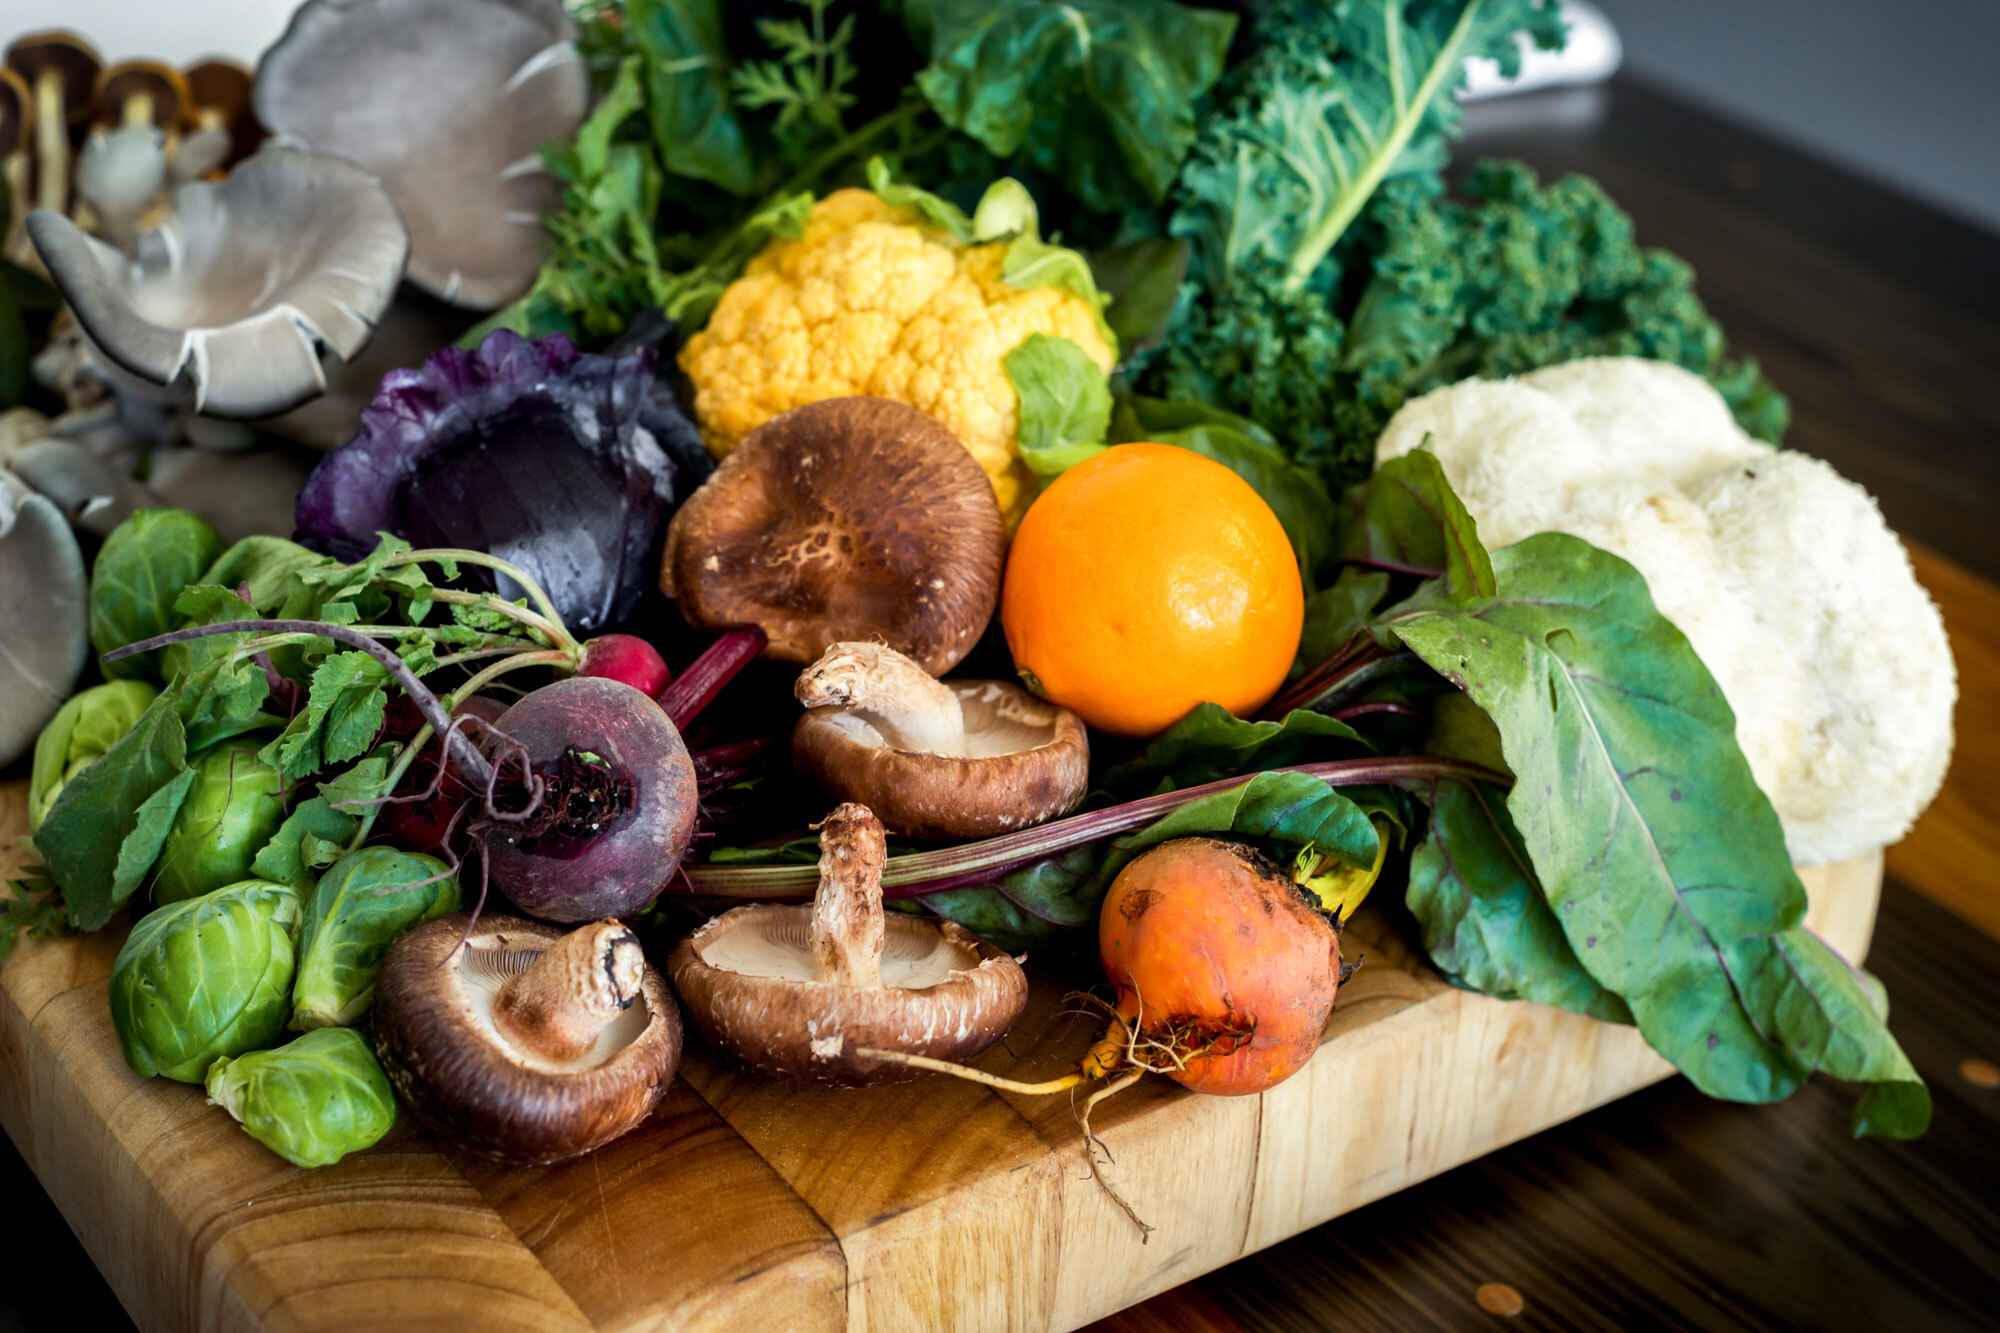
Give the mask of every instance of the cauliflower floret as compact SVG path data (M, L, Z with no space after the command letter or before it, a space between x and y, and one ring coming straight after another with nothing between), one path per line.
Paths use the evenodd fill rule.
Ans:
M1415 399L1393 417L1378 444L1377 464L1421 445L1425 434L1489 546L1503 546L1540 531L1566 531L1629 560L1645 577L1657 608L1684 633L1733 706L1742 751L1784 825L1789 851L1800 865L1838 860L1896 841L1936 795L1949 760L1957 680L1941 620L1871 498L1820 460L1770 449L1740 432L1714 388L1679 368L1637 359L1599 358L1547 368L1509 382L1468 381Z
M706 328L689 339L679 358L695 389L694 408L711 452L724 457L748 431L786 410L831 397L869 395L902 401L938 419L962 441L994 483L999 506L1012 526L1034 494L1034 478L1017 457L1018 403L1003 358L1035 332L1071 339L1108 373L1116 358L1087 299L1060 287L1011 287L1000 278L1007 243L960 247L949 233L922 223L915 211L890 206L869 190L837 190L814 206L800 239L770 244L725 291Z

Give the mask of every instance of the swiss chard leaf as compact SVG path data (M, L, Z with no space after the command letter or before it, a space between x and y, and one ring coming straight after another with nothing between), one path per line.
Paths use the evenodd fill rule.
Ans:
M1188 267L1189 243L1181 237L1145 237L1092 252L1088 258L1096 288L1108 298L1106 318L1124 357L1155 344L1167 330Z
M191 513L173 509L154 509L135 512L109 534L95 561L91 576L89 621L91 642L100 655L176 628L175 603L185 587L196 582L223 551L222 540L212 527ZM157 659L149 654L105 664L106 676L132 678L157 677Z
M1280 721L1255 721L1238 718L1220 705L1210 702L1199 705L1130 758L1104 771L1096 789L1109 800L1118 801L1198 785L1236 774L1331 757L1329 752L1366 744L1349 724L1321 714L1296 709Z
M1607 1021L1630 1023L1633 1017L1624 1002L1597 982L1583 967L1544 898L1527 855L1497 792L1459 782L1442 782L1435 788L1427 833L1411 856L1406 900L1421 929L1429 958L1455 984L1505 999L1523 999L1562 1007Z
M938 116L1003 159L1017 157L1056 177L1086 208L1109 213L1159 202L1196 135L1195 103L1219 78L1236 21L1232 15L1155 0L932 0L919 16L930 38L931 60L916 82Z
M1451 599L1462 602L1495 594L1493 564L1478 536L1476 522L1452 490L1434 453L1420 448L1384 463L1369 481L1351 491L1347 498L1352 512L1344 527L1343 554L1346 559L1380 563L1391 567L1443 572L1443 590Z
M1385 628L1480 705L1498 727L1515 782L1507 806L1555 916L1587 972L1626 1001L1648 1042L1709 1095L1747 1101L1782 1099L1814 1069L1876 1084L1857 1117L1857 1128L1901 1135L1922 1130L1914 1073L1856 982L1851 988L1796 934L1806 903L1776 816L1736 744L1733 713L1681 632L1656 611L1642 576L1626 562L1565 534L1541 534L1493 555L1498 594L1462 601L1435 583L1385 617Z
M1099 843L1073 848L1058 856L1002 875L994 886L952 890L925 896L926 905L1003 948L1020 949L1052 942L1064 932L1093 925L1104 894L1119 871L1142 851L1173 838L1204 835L1233 838L1263 845L1282 860L1309 846L1346 864L1362 867L1374 864L1381 840L1367 810L1321 779L1293 772L1263 772L1233 788L1189 801L1144 829Z
M1365 629L1389 591L1390 579L1386 572L1351 566L1344 566L1332 585L1314 593L1306 600L1300 643L1294 666L1296 674L1326 661L1355 635Z
M1018 451L1024 463L1040 476L1051 477L1103 450L1113 402L1104 372L1074 341L1036 332L1005 356L1004 365L1019 402Z

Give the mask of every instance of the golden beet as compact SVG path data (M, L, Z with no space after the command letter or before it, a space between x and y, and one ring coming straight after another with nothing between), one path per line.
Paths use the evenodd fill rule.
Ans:
M1164 1069L1165 1057L1145 1062L1194 1091L1214 1095L1249 1095L1274 1086L1301 1068L1316 1050L1334 1001L1340 970L1339 940L1333 926L1279 868L1259 852L1235 843L1200 837L1174 840L1148 850L1121 871L1108 891L1100 916L1100 951L1107 977L1117 990L1119 1018L1138 1027L1141 1053L1153 1042L1172 1050L1181 1067Z

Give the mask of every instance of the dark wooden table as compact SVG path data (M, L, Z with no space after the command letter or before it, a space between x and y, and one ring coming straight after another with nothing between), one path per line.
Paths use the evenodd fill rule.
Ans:
M1844 1133L1850 1092L1820 1080L1777 1108L1713 1104L1676 1080L1354 1213L1105 1321L1107 1330L1477 1328L1481 1327L1935 1329L2000 1325L2000 1091L1980 1085L1978 1061L2000 1059L2000 654L2000 240L1622 79L1606 88L1529 95L1472 108L1461 156L1514 155L1546 171L1594 174L1636 218L1642 241L1671 248L1697 265L1701 291L1740 349L1756 355L1795 402L1794 446L1825 457L1878 494L1889 520L1918 546L1919 573L1945 608L1962 672L1959 755L1944 797L1891 859L1871 965L1897 1003L1890 1023L1932 1088L1937 1110L1931 1134L1916 1144L1852 1143ZM125 1316L10 1145L0 1135L0 1237L6 1238L0 1329L117 1328ZM1524 1304L1512 1320L1482 1312L1473 1293L1488 1282L1511 1285Z

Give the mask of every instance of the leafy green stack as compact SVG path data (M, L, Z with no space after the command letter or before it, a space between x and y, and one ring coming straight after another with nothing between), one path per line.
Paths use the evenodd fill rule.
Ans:
M886 158L895 175L969 208L992 179L1009 173L1030 187L1048 233L1091 252L1133 390L1255 420L1273 448L1337 489L1366 475L1379 428L1407 398L1468 375L1505 375L1586 355L1638 355L1673 361L1713 380L1750 433L1775 442L1786 426L1786 404L1749 362L1731 361L1682 261L1636 244L1631 223L1592 181L1573 177L1545 186L1519 164L1482 163L1453 198L1442 187L1465 61L1478 55L1515 69L1521 40L1557 47L1564 35L1555 0L1252 1L1238 14L1156 0L771 0L723 7L717 0L624 0L586 16L587 44L606 93L575 142L549 154L566 194L551 223L557 250L530 294L483 326L610 336L647 305L699 328L727 284L769 239L796 236L814 194L860 182L869 158ZM1086 430L1062 443L1101 443Z

